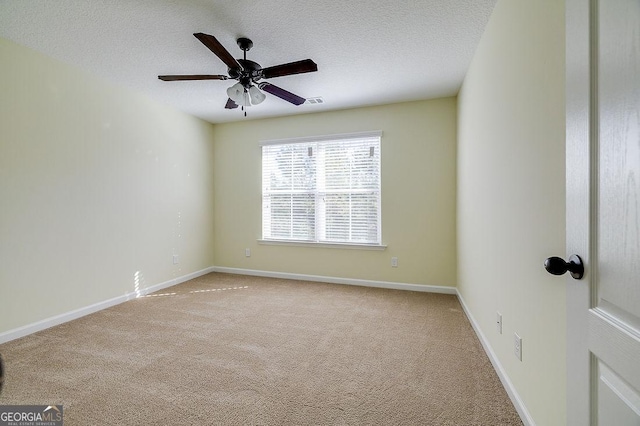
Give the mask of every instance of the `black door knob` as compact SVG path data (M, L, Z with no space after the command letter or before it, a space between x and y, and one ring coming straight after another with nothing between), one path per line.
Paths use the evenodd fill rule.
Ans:
M544 265L545 269L550 273L556 275L562 275L568 271L569 271L574 279L581 279L584 274L584 266L581 258L577 255L572 255L567 263L564 259L557 257L550 257L545 260Z

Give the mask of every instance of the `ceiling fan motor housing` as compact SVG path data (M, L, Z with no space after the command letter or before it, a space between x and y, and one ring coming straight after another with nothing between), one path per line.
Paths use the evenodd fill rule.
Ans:
M244 86L248 88L252 83L262 78L261 72L262 68L259 64L253 61L244 59L237 59L243 69L231 68L228 70L230 78L237 79Z

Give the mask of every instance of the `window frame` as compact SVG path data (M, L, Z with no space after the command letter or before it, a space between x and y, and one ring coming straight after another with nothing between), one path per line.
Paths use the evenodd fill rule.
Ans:
M382 181L382 131L368 131L362 132L293 138L266 140L260 141L261 159L260 165L261 169L261 238L257 240L259 244L272 245L288 245L308 247L318 246L320 247L377 250L384 250L386 246L382 239ZM286 145L318 143L354 139L354 140L367 138L378 138L378 186L376 191L378 195L377 212L377 242L340 241L320 240L317 227L315 231L316 240L280 238L265 238L264 234L265 218L264 220L265 185L263 181L264 165L264 147L274 145ZM313 190L316 196L325 189L319 189L316 182ZM316 225L318 221L318 212L316 209L314 216Z

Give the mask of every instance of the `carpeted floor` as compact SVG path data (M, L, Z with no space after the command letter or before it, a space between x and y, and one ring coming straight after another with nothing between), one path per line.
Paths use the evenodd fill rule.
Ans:
M372 425L522 425L517 414L461 308L456 296L213 273L146 297L140 298L62 325L1 345L0 351L5 359L6 375L0 404L64 404L65 425Z

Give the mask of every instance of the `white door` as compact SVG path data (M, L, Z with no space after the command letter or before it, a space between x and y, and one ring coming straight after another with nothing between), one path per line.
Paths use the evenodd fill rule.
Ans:
M577 426L590 425L612 426L640 425L640 0L566 0L567 42L567 205L567 254L577 254L585 260L586 272L582 280L567 279L567 312L568 424Z

